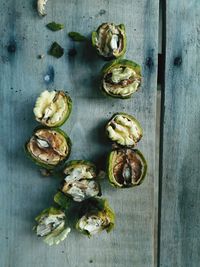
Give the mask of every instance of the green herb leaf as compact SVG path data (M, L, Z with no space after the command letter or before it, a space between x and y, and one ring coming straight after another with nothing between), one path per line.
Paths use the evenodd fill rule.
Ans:
M51 46L50 51L49 49L49 54L57 58L58 58L62 57L64 53L64 49L56 42L54 42Z
M62 29L64 29L64 25L59 23L54 22L50 22L52 23L49 23L46 25L48 29L50 29L52 31L58 31Z
M80 42L85 41L87 38L79 33L77 32L69 32L68 35L73 41Z

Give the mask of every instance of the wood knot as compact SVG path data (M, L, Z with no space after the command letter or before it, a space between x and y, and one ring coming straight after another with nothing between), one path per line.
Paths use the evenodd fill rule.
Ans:
M174 62L175 67L176 66L180 66L182 63L182 59L179 55L178 57L175 57Z
M74 48L70 49L68 51L68 56L72 57L76 56L77 52L78 51Z
M150 69L153 67L154 63L153 64L153 59L151 57L147 57L146 60L145 65Z
M7 47L7 51L10 53L15 53L17 48L16 43L15 41L10 41Z

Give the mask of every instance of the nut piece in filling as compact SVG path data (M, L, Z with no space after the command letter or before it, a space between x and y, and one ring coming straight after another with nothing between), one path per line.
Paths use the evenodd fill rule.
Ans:
M115 220L115 215L111 208L110 208L108 203L107 200L103 199L92 199L90 203L86 203L87 207L87 209L86 213L81 216L76 225L76 229L82 233L91 236L101 232L101 231L105 230L108 232L110 232L114 226Z
M147 164L145 159L141 152L139 150L135 150L127 148L122 149L114 150L109 154L108 163L108 174L109 180L112 185L116 187L123 188L136 186L142 183L143 180L146 174L147 168Z
M104 23L98 27L97 31L92 32L92 44L96 49L99 55L103 56L104 58L109 59L117 58L121 56L125 53L126 49L126 37L125 28L124 24L116 25L112 23Z
M132 116L125 113L116 113L111 119L106 126L106 133L110 139L120 145L125 146L132 147L136 145L140 140L142 138L143 132L140 123Z
M76 161L72 161L68 163L67 164L64 170L64 173L65 177L62 185L61 190L65 195L69 196L75 201L80 202L86 199L97 196L101 195L101 191L99 183L94 179L97 177L95 165L90 162L86 161L78 160Z
M51 207L42 211L35 219L37 223L37 225L33 228L38 236L44 238L44 242L51 246L52 245L56 245L58 244L66 238L71 229L65 226L65 213L59 209L52 207Z
M37 121L44 125L48 127L57 127L62 125L68 118L71 112L72 106L72 102L70 97L63 91L52 91L50 92L46 90L37 98L36 103L34 109L34 114Z
M132 61L124 59L118 59L106 64L103 68L102 71L102 89L107 95L118 98L128 98L136 91L137 91L140 86L141 82L141 67L136 63Z
M54 168L63 161L66 160L70 153L71 147L71 142L69 138L64 132L59 129L40 128L35 130L33 135L28 142L27 142L25 147L26 151L33 161L37 164L47 169L52 169Z
M46 9L45 11L46 5L48 0L37 0L37 9L39 16L45 16L46 14Z

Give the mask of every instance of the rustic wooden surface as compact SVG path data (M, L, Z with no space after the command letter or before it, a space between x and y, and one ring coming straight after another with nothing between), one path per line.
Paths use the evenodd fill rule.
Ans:
M200 217L199 213L200 201L200 189L199 185L200 171L200 76L199 72L200 68L200 2L183 0L180 5L179 1L171 0L167 1L166 12L166 63L165 80L164 123L162 173L161 229L160 246L160 267L196 267L200 265Z
M146 0L140 1L122 0L68 0L49 1L47 5L47 17L40 19L33 7L33 1L17 0L1 0L0 19L0 30L1 34L0 43L0 60L1 146L0 160L1 168L0 221L0 266L5 267L47 267L57 266L82 267L91 266L100 267L104 266L108 267L121 266L151 267L155 265L157 224L157 187L158 181L155 172L155 135L156 113L156 94L158 34L158 0ZM37 168L24 156L23 145L36 125L32 112L34 102L39 93L47 88L68 90L74 102L72 115L67 123L62 127L71 137L73 144L71 159L88 159L98 162L112 148L103 136L103 126L113 113L119 111L124 111L135 115L141 123L144 129L144 137L138 147L145 155L149 165L147 178L143 184L137 188L128 190L116 190L110 187L107 181L103 182L103 193L109 200L117 215L116 228L110 235L104 233L90 239L73 231L67 240L56 247L48 247L42 241L37 239L32 230L34 218L41 210L49 206L52 202L52 196L59 184L58 180L51 178L41 178ZM104 63L102 59L98 58L86 44L75 44L67 38L67 31L77 31L88 36L100 24L107 21L125 24L127 29L128 45L126 57L136 61L143 66L143 87L129 100L117 100L104 97L98 88L99 71ZM59 60L47 55L47 51L53 41L57 41L65 48L66 54ZM48 30L45 26L50 21L65 23L65 30L56 33ZM67 51L75 46L78 51L77 57L67 57ZM48 84L44 82L44 76L47 72L51 74L51 79ZM192 96L197 95L197 88L193 88ZM46 55L43 59L36 58L40 54ZM197 130L197 124L191 121L192 126Z

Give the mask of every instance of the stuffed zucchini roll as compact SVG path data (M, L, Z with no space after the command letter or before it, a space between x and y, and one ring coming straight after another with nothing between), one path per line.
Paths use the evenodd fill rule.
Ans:
M124 59L118 59L106 64L103 68L102 71L102 90L108 95L112 97L121 98L123 99L128 98L136 91L137 91L140 86L141 82L141 67L136 63L132 61Z
M37 98L36 103L34 109L34 113L36 120L45 126L50 127L57 127L62 125L68 118L71 112L72 106L72 101L68 94L67 94L63 91L52 91L50 92L46 90Z
M61 130L56 128L50 129L52 128L36 128L32 136L29 140L25 145L25 149L30 158L37 164L46 169L53 169L63 162L67 159L70 153L71 149L71 142L69 136Z
M69 227L66 227L66 222L65 213L61 210L54 207L51 207L44 210L35 218L36 224L33 229L36 233L38 237L42 237L45 243L46 243L51 246L52 245L56 245L58 244L65 239L71 230Z
M92 32L92 44L96 49L99 55L100 55L106 59L111 59L120 57L125 53L126 49L126 35L125 28L124 24L116 25L112 23L102 23L104 24L100 25L96 31Z
M116 113L107 124L106 127L106 133L109 138L113 141L122 146L134 147L140 140L142 138L143 132L140 123L132 116L125 113Z
M138 185L142 183L142 182L145 177L147 169L147 164L145 159L141 152L138 150L126 148L121 148L123 149L118 149L114 150L109 154L108 161L108 177L111 184L116 187L121 188L133 187Z

